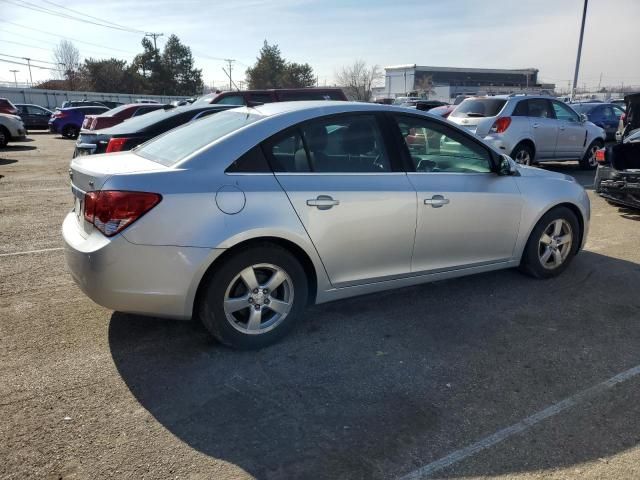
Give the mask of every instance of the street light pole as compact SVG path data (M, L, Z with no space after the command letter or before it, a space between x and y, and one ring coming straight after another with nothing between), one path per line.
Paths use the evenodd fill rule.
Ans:
M30 61L32 59L25 57L22 58L27 61L29 71L30 79L30 85L32 88L33 84L32 75Z
M18 88L17 81L16 73L20 72L18 71L20 70L10 70L10 72L12 72L14 76L14 83L16 88Z
M574 75L573 86L571 93L571 100L573 100L576 92L579 71L584 32L586 17L587 10L588 0L584 0L584 4L582 20L578 48Z

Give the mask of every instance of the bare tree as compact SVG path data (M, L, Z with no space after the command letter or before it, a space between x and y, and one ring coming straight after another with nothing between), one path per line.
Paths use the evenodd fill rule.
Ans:
M59 79L66 79L68 88L72 90L76 88L79 81L80 57L79 51L72 42L63 39L53 50L53 56L59 68L58 75Z
M382 73L378 65L374 65L370 67L362 60L357 60L352 64L344 67L335 74L338 85L344 89L347 96L356 101L370 101L372 97L372 89L373 83L381 77Z

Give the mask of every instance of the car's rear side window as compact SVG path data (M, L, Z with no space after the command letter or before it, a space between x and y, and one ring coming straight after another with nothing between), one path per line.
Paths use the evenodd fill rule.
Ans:
M512 116L528 116L528 104L526 100L522 100L524 101L519 101L513 111Z
M548 100L543 98L535 98L527 100L528 116L538 118L548 118L552 119L555 118L555 115Z
M261 146L257 145L232 163L225 171L227 173L270 173L271 170L263 153Z

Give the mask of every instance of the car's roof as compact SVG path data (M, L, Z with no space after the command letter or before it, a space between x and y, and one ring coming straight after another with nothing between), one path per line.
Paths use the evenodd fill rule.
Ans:
M279 102L267 103L252 107L238 107L238 111L244 111L248 113L257 113L263 116L273 116L293 112L300 112L320 110L325 114L369 111L373 112L378 111L386 111L397 112L400 107L397 106L359 102L333 101L331 100L316 100L312 101L301 101ZM407 111L416 111L407 109Z

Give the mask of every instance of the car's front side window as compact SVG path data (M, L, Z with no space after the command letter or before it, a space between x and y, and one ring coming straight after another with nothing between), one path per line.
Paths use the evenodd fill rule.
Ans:
M570 122L574 122L578 123L579 119L578 115L569 107L559 102L553 101L552 103L556 118L559 120L562 120Z
M396 121L404 140L416 172L433 173L443 172L452 173L487 173L492 171L491 157L488 150L462 134L449 127L420 118L408 116L397 116Z

